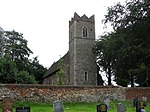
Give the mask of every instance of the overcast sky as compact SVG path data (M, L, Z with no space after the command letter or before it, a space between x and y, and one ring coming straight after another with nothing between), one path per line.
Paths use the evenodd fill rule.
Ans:
M95 15L96 37L97 38L99 37L98 36L103 34L103 32L108 30L110 29L103 29L104 25L101 22L107 12L107 7L110 6L114 5L114 3L120 2L124 3L125 0L0 0L0 27L1 27L6 31L10 31L14 30L18 32L23 33L24 37L28 42L28 47L32 50L34 54L33 56L38 56L39 61L42 65L46 67L50 67L53 62L56 61L55 62L68 51L69 31L69 20L74 16L74 12L77 12L81 17L84 13L85 14L89 17L93 15L94 14Z

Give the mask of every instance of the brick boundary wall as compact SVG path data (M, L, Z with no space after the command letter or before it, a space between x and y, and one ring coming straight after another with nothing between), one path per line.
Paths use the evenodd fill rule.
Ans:
M65 102L97 102L101 101L106 97L108 97L115 100L130 100L134 97L137 96L135 97L141 98L142 96L146 96L148 99L149 101L150 97L150 88L127 88L123 87L107 86L58 86L40 85L22 84L0 84L0 99L4 96L10 97L17 101L28 101L47 102L53 102L57 100L61 100Z

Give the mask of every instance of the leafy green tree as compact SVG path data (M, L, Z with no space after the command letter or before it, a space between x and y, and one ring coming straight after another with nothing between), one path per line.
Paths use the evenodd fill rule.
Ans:
M40 64L39 63L38 57L34 57L33 60L30 60L30 63L27 68L28 72L32 75L34 75L35 79L36 79L37 83L42 84L43 80L43 76L47 70L48 69L44 67Z
M149 31L150 27L150 19L149 21L150 13L150 1L146 0L128 0L124 6L119 3L114 6L108 8L108 12L105 16L104 23L111 23L114 29L113 33L109 33L111 34L105 36L103 40L102 36L99 44L100 44L97 50L98 51L102 51L101 55L103 56L100 60L104 60L103 68L106 66L107 69L110 66L105 63L111 62L111 68L112 72L115 76L116 82L120 85L125 86L130 83L132 87L133 87L135 83L137 83L141 86L150 86L150 60L150 37L149 39L150 33ZM107 58L110 56L112 58ZM104 70L107 71L105 68ZM109 45L109 47L106 46ZM99 47L102 46L102 48Z
M9 54L11 57L13 61L15 61L19 70L24 70L26 67L28 63L28 59L30 55L30 54L34 53L28 48L27 44L27 40L23 38L23 34L19 33L15 31L6 31L5 34L6 41L5 46L5 54Z
M31 75L28 75L30 74L26 71L22 71L18 72L18 74L16 76L16 83L21 84L35 84L36 82L35 77Z
M30 54L34 53L28 48L28 44L27 40L23 38L23 34L19 33L15 31L6 31L2 34L4 34L4 38L3 45L1 48L3 47L3 52L4 50L3 57L0 63L2 67L1 66L0 76L2 80L1 83L37 83L42 83L43 74L44 74L47 69L42 66L39 62L37 58L38 57L32 58L34 59L29 59ZM6 61L8 67L4 66L5 64L6 66ZM10 73L6 71L10 71L12 73ZM9 78L13 79L11 80L11 82ZM10 68L11 70L8 69ZM8 58L9 56L9 60ZM17 80L16 78L17 76ZM21 79L22 77L22 81ZM6 68L3 68L4 67ZM23 78L24 77L26 78Z
M101 36L101 37L96 43L96 50L95 48L97 57L97 62L100 67L102 67L102 72L105 72L106 74L107 79L108 77L108 85L111 85L112 83L112 82L111 78L113 73L112 69L112 65L111 63L113 54L110 52L111 47L109 39L109 35L103 35L105 36Z
M9 56L6 57L4 57L0 58L0 83L15 83L16 81L15 77L16 79L16 75L18 71L15 61L14 63Z

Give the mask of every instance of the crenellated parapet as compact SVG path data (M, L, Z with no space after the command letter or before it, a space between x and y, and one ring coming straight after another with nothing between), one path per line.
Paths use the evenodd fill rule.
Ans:
M74 16L75 17L71 18L71 20L69 22L69 26L71 26L71 24L75 21L82 21L94 23L95 22L94 15L90 16L92 17L87 17L84 13L84 15L80 17L75 11Z

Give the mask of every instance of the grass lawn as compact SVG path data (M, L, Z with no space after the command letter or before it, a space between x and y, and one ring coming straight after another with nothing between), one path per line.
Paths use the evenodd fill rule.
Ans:
M96 109L96 105L100 104L102 103L64 103L64 106L65 112L97 112ZM30 106L31 108L31 112L54 112L53 105L52 103L41 103L25 102L18 102L14 104L13 112L16 112L15 108L18 106ZM122 103L125 103L127 106L127 112L135 112L135 108L132 107L132 105L131 101L127 101ZM108 112L117 112L117 106L118 102L114 101L115 102L111 102L111 110L106 111ZM145 108L146 112L150 112L150 102L147 102L147 107ZM0 103L0 112L2 112L2 107Z

